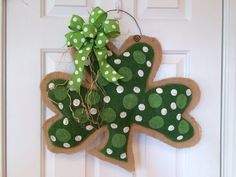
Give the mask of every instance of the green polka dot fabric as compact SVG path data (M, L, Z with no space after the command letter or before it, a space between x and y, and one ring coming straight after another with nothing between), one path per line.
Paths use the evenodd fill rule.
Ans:
M99 85L104 90L94 89L93 92L88 94L88 90L82 86L79 93L71 89L67 89L68 80L59 78L53 78L46 83L46 92L47 96L56 109L60 112L60 118L49 125L46 135L49 139L51 145L65 150L78 147L90 137L94 135L101 128L105 128L108 132L108 139L106 143L99 151L104 158L124 163L129 163L129 159L132 155L129 154L128 144L131 130L136 126L141 130L142 128L151 135L156 135L161 138L165 138L165 141L172 145L176 143L176 145L187 142L193 138L196 132L192 124L185 116L184 111L191 104L193 90L189 87L181 83L170 83L147 90L146 85L154 60L155 51L148 43L142 42L137 42L126 49L121 55L117 55L111 52L107 60L109 64L125 77L119 81L118 85L108 82L101 74L98 80Z

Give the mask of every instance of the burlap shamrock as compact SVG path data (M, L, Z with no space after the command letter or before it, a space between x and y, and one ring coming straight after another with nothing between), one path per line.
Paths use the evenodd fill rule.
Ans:
M153 80L160 65L162 56L162 52L159 42L154 38L142 36L137 40L131 35L123 45L120 50L116 49L112 43L108 44L111 52L107 62L121 74L125 77L119 81L119 85L107 82L101 75L98 80L98 85L92 92L88 92L89 84L89 79L85 79L79 93L66 87L70 77L68 73L57 72L46 75L41 84L41 90L43 99L46 105L57 114L45 122L44 127L46 140L48 147L52 152L61 153L72 153L85 148L85 146L97 139L99 135L104 134L103 141L96 147L91 149L89 152L101 159L118 165L130 171L134 171L134 159L132 149L132 135L136 131L149 135L177 148L181 148L191 146L198 142L200 138L200 128L196 121L189 115L189 111L193 109L199 100L200 94L199 88L193 80L184 78L174 78L166 79L154 82ZM98 86L103 89L97 89Z

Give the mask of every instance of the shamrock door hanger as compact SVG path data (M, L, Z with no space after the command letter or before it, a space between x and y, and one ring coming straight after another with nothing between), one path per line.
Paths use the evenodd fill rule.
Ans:
M51 73L45 76L41 83L41 92L44 103L56 114L44 123L44 132L49 150L56 153L73 153L83 149L99 137L103 135L103 141L97 146L88 151L95 156L101 159L120 166L130 171L135 170L134 161L134 155L132 149L132 137L135 132L139 132L153 137L175 147L180 148L188 147L197 143L200 138L200 128L198 124L189 113L197 104L199 100L200 94L199 88L193 80L179 77L161 80L153 82L154 77L158 70L162 59L162 52L161 47L157 39L143 35L135 36L130 36L118 50L109 40L116 37L120 34L119 24L117 20L113 19L107 19L107 13L97 6L91 13L87 24L80 16L73 15L70 22L69 28L71 31L65 35L67 40L67 46L71 48L73 55L75 70L73 74L58 72Z

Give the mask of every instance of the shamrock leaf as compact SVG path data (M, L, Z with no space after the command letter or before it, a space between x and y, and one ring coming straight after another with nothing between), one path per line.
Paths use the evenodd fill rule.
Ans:
M137 42L131 36L118 51L111 43L109 46L112 52L107 60L109 65L125 77L119 81L119 85L114 84L106 81L101 75L98 80L98 87L103 89L94 88L92 92L88 91L89 85L88 81L84 81L79 93L66 87L70 78L69 74L58 72L48 74L41 83L41 90L43 99L49 108L58 114L46 121L44 128L48 146L50 150L54 152L71 153L82 149L88 144L94 141L100 134L104 133L103 142L89 152L99 158L118 165L130 171L134 170L134 161L131 143L133 131L137 131L149 135L175 147L181 148L190 146L198 142L199 138L199 127L195 120L188 113L197 104L200 94L199 88L194 81L184 78L174 78L166 79L154 82L153 80L160 65L161 61L161 49L160 45L156 39L145 36L141 36L141 40Z

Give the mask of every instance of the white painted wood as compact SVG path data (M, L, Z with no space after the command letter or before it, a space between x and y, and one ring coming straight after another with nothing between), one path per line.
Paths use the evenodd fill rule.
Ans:
M236 135L235 137L236 129L236 123L235 119L236 115L236 109L235 111L236 103L235 99L236 97L236 39L236 2L232 0L225 0L224 3L223 35L223 69L222 74L223 72L222 83L222 143L222 164L221 177L232 177L236 176L236 171L235 167L236 163L236 155L235 151L236 147Z
M176 149L150 137L139 134L135 135L133 145L136 163L136 172L130 173L111 164L99 160L83 151L73 154L75 155L54 154L48 151L45 146L41 127L46 118L54 114L43 106L40 101L39 84L42 77L47 73L54 71L60 71L73 72L73 67L70 56L66 51L64 34L68 31L69 16L74 13L81 15L86 18L88 17L87 11L98 4L106 10L117 7L115 1L107 0L66 1L60 0L51 1L47 0L23 1L12 0L8 2L8 26L7 57L8 63L7 67L8 93L7 117L8 123L7 132L8 136L7 163L8 177L62 177L70 175L72 177L108 177L113 176L132 177L167 177L171 176L176 177L220 177L220 120L221 68L221 1L178 0L158 1L147 0L127 1L123 0L120 4L121 8L136 16L144 34L159 38L164 51L162 64L155 80L173 76L182 76L189 77L197 81L202 91L202 99L197 108L191 113L202 126L202 138L199 144L189 149ZM129 35L139 33L132 19L123 14L117 15L115 11L112 15L120 17L122 33L115 43L119 46ZM102 137L92 144L100 143ZM209 16L209 9L212 10Z

